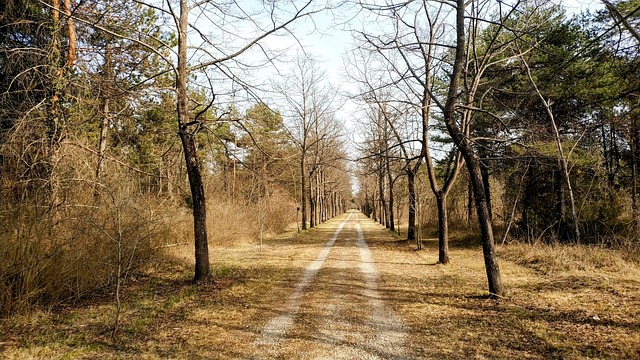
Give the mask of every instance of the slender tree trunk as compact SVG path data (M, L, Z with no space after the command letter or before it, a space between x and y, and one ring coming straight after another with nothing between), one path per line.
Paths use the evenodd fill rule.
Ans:
M461 76L465 59L466 38L465 29L465 0L456 0L456 37L455 60L446 102L443 113L446 126L448 131L464 158L468 169L474 192L478 219L483 245L483 252L490 294L499 296L503 294L502 282L496 255L493 233L480 166L480 162L468 139L458 126L456 120L456 106Z
M382 168L382 164L380 164L380 170L378 176L378 181L380 200L380 225L385 225L388 229L387 214L387 207L384 189L384 176Z
M302 230L307 230L307 198L306 200L307 194L307 188L305 170L305 153L304 148L301 153L300 167L301 179L301 226ZM303 147L305 146L303 143Z
M337 215L337 205L338 207L337 198L337 193L334 191L332 195L332 200L333 198L332 205L332 217L336 217Z
M570 207L572 216L573 228L575 235L575 239L577 244L581 243L581 238L574 197L569 174L566 158L563 150L559 132L551 106L550 102L544 98L532 77L529 66L523 58L522 61L526 67L530 81L543 104L551 122L559 157L561 174L566 184L569 197Z
M53 25L51 30L52 32L50 65L51 96L49 100L49 107L47 117L47 142L49 162L46 176L47 176L49 196L49 218L53 227L57 226L60 220L59 207L61 204L59 192L59 185L56 173L56 169L59 162L59 158L61 133L61 112L60 99L64 88L63 81L64 71L61 64L62 59L62 55L60 35L60 5L59 0L51 0Z
M373 192L372 197L373 195L371 202L372 200L372 218L374 222L377 222L378 220L378 206L379 202L376 195L376 191L374 188Z
M103 163L106 151L107 143L110 108L110 100L108 96L103 99L103 115L100 122L100 135L98 153L98 158L95 175L98 182L101 180L101 175L103 167Z
M554 184L554 188L556 195L556 206L555 206L557 226L557 238L560 239L562 238L562 231L565 227L565 208L564 197L565 199L563 183L564 179L561 173L562 168L559 160L557 164L557 169L554 170L554 174L553 178Z
M389 213L388 222L389 226L388 227L391 231L395 231L394 206L394 200L393 181L393 177L390 168L389 159L387 159L386 168L387 166L387 180L389 188L388 190L389 196L389 201L388 205Z
M187 0L181 0L178 39L178 64L176 80L177 99L178 129L183 148L192 198L193 207L195 253L195 269L194 282L198 282L210 276L210 271L206 217L206 200L194 135L188 128L189 119L188 106L187 83L188 74L187 67L187 47L188 9Z
M313 174L310 174L309 179L309 187L308 191L309 201L309 227L312 228L315 226L315 201L314 197L313 178Z
M633 124L630 144L631 146L631 164L632 190L631 188L632 202L633 232L635 237L640 236L640 213L638 203L638 162L639 158L638 154L639 150L639 146L638 142L640 138L639 132L634 119L634 124Z
M408 198L409 203L408 216L408 220L407 241L413 241L417 238L415 237L416 209L416 204L415 181L415 173L411 168L407 168L406 172L408 181Z
M488 165L481 162L481 170L483 182L485 188L487 199L487 205L490 219L493 220L491 194L490 177Z
M471 182L468 183L468 184L467 215L467 226L471 227L471 223L472 221L474 204L473 199L473 188Z
M447 201L447 194L441 191L436 196L437 205L438 211L438 226L439 248L439 263L444 264L448 264L450 259L449 257L448 236L448 224Z
M107 145L108 127L110 116L110 101L111 91L109 91L110 87L110 82L113 76L113 69L111 55L111 48L110 44L106 44L105 49L105 60L103 66L103 72L104 76L103 83L103 106L102 117L100 123L100 135L98 151L98 158L96 168L95 176L98 183L101 181L101 174L103 167L103 163ZM97 197L98 191L97 186L95 194Z

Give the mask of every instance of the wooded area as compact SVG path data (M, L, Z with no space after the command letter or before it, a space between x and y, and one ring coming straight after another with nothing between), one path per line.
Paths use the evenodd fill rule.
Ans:
M499 296L503 292L495 251L495 229L503 242L590 244L622 248L635 255L638 251L638 116L640 112L638 66L640 3L636 1L605 2L606 9L569 17L562 6L543 1L517 1L512 3L423 1L363 5L380 26L356 32L357 50L352 53L350 64L352 79L360 85L359 99L367 109L362 129L367 140L362 146L359 205L364 212L393 230L394 211L409 207L407 240L416 240L415 228L436 221L440 264L448 263L449 224L479 224L490 292ZM394 200L400 190L408 195Z
M299 220L296 208L302 206L302 228L311 227L344 211L352 196L342 129L333 116L335 106L325 100L326 81L314 73L293 73L287 78L300 92L286 94L291 106L280 110L258 97L262 83L250 81L255 63L274 63L277 54L251 52L259 41L328 6L320 4L264 4L264 8L249 10L238 4L167 2L161 4L123 1L65 1L11 0L0 5L1 46L0 51L1 87L0 174L2 182L0 313L4 315L33 306L67 302L115 285L116 290L130 271L157 254L157 249L185 242L195 243L195 282L210 278L209 241L223 246L243 239L253 241L267 233L279 233ZM313 63L310 59L299 65L302 72ZM194 35L204 42L194 51ZM230 24L217 22L228 17L237 19ZM233 28L245 26L244 32L234 32ZM194 21L207 16L210 23Z
M210 245L231 244L238 239L260 241L266 233L278 234L294 223L301 232L356 206L392 231L407 231L401 235L420 248L424 237L437 233L440 264L449 264L449 228L479 230L490 295L502 296L504 292L496 255L496 243L508 242L597 245L621 249L637 257L640 251L640 204L638 198L640 154L640 35L640 0L602 1L603 9L569 16L562 6L546 0L498 1L438 1L333 3L312 1L262 2L79 0L6 0L0 6L0 226L0 317L37 306L69 303L107 288L118 292L130 272L158 255L158 249L186 242L194 245L194 283L210 281ZM316 59L301 51L294 56L268 46L267 39L296 35L295 26L329 10L338 13L345 7L362 15L362 25L348 24L355 44L345 58L346 81L357 88L339 90ZM349 126L338 115L344 93L359 105ZM275 68L277 75L267 80L259 72ZM348 143L352 133L362 134L358 144Z

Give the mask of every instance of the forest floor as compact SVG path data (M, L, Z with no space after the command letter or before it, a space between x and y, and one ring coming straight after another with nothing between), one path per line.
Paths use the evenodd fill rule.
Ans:
M129 278L123 292L123 311L116 339L111 336L115 311L113 293L83 301L73 307L13 316L0 322L0 359L167 359L556 359L640 359L640 265L623 259L620 252L588 247L503 245L499 250L505 298L489 299L481 248L475 239L452 235L450 265L437 264L437 239L427 239L421 252L357 212L340 216L300 235L290 234L265 241L261 249L255 244L210 249L215 281L197 286L191 284L191 248L171 248L164 259Z

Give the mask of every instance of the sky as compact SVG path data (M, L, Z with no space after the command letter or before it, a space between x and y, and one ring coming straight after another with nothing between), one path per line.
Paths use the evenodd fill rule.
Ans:
M330 81L341 88L343 92L356 91L345 77L344 56L353 46L353 38L349 28L359 28L356 7L352 6L351 8L342 9L331 14L320 14L311 20L306 18L294 26L294 30L297 40L279 37L268 39L268 45L286 49L291 53L300 52L298 41L304 46L304 52L310 54L319 62L326 72ZM598 0L558 0L558 3L565 7L569 16L588 10L598 9L603 7L602 3ZM354 103L347 102L338 112L338 116L344 118L346 122L352 117L356 107Z

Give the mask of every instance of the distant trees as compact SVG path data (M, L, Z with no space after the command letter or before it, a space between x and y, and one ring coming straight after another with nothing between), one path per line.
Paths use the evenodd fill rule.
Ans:
M343 201L347 198L333 199L339 194L332 191L331 197L327 199L326 188L327 184L335 184L338 179L328 179L327 175L332 174L331 169L335 169L345 173L346 169L343 161L345 157L340 138L342 131L334 115L336 91L325 81L326 75L312 58L302 56L298 56L291 72L283 82L277 85L282 93L289 112L290 130L291 138L298 150L300 190L301 226L303 230L307 228L307 221L310 228L327 219L328 205L344 207ZM343 175L340 180L346 180Z

